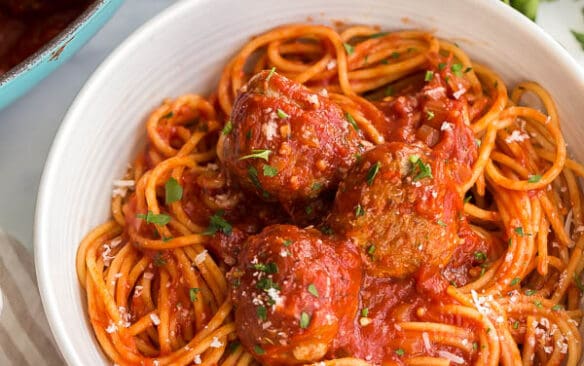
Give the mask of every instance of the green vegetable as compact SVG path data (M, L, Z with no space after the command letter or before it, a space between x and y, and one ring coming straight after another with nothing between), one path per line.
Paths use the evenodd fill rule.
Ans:
M278 117L282 119L287 118L290 116L287 113L280 109L277 109L277 113Z
M311 316L307 313L302 311L299 324L300 326L300 328L305 329L309 327L311 319Z
M171 177L165 184L165 201L167 205L173 202L180 201L182 197L183 191L182 187L174 177Z
M343 43L343 45L348 55L352 55L354 52L354 47L351 45L347 43Z
M318 298L319 296L318 290L314 284L309 284L307 289L309 293Z
M264 176L271 177L277 176L278 172L277 168L271 166L266 164L266 165L263 166L263 172Z
M581 47L584 51L584 33L571 30L571 32L575 38L580 44Z
M376 162L370 169L367 174L366 176L366 180L368 185L371 186L374 180L380 169L381 165L381 163L380 162Z
M148 223L159 225L165 225L169 223L171 219L172 218L168 215L164 214L155 214L151 211L147 211L149 212L146 214L137 214L136 217L140 219L143 219Z
M264 321L267 319L267 310L265 306L260 305L256 310L257 317L261 320Z
M222 128L222 133L223 135L227 135L232 131L233 127L231 120L228 120L224 126L223 130Z
M191 302L195 302L199 299L197 299L197 295L200 291L200 289L198 288L190 288L189 291L189 295Z
M347 112L346 114L346 118L349 123L351 124L353 128L357 131L359 130L359 128L356 122L351 114Z
M269 81L275 72L276 71L276 67L272 67L267 77L266 78L266 83L269 82Z
M268 149L254 149L251 154L240 157L239 160L243 160L252 158L256 158L265 160L267 162L272 151Z
M210 217L210 221L209 225L203 235L215 235L218 231L222 232L227 235L230 235L232 231L232 226L222 217L224 213L222 209Z

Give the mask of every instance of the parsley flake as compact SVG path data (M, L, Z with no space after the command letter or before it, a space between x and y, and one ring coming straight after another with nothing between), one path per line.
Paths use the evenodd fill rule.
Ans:
M400 53L395 51L393 53L392 51L391 57L394 59L396 59L400 57Z
M265 306L261 305L256 309L256 314L259 319L263 321L265 321L267 318L267 310Z
M370 168L366 176L366 180L368 185L371 186L376 176L379 172L381 165L382 164L378 161Z
M267 77L266 78L266 83L268 83L269 82L271 78L274 74L276 70L276 67L272 67Z
M474 257L477 261L481 261L481 262L486 260L487 259L487 255L484 252L478 251L474 253Z
M265 160L267 162L272 151L268 149L253 149L251 154L246 155L239 158L239 160L243 160L252 158L256 158Z
M162 254L159 252L157 252L153 259L153 263L156 267L160 267L166 265L166 261Z
M463 68L462 64L456 63L451 66L451 71L457 76L462 76L462 68Z
M564 309L564 307L562 305L558 304L557 304L553 306L552 309L554 311L559 311Z
M301 329L305 329L309 327L311 321L311 317L308 313L304 312L302 312L300 318L299 324Z
M189 291L189 297L192 303L193 302L199 301L198 300L197 294L200 292L200 289L198 288L190 288Z
M256 355L261 355L265 354L265 350L260 346L256 344L253 349L254 353L258 354Z
M359 130L359 128L355 120L351 114L347 112L345 116L346 116L347 121L351 124L353 128L357 131Z
M348 55L352 55L354 52L354 46L353 46L348 43L343 43L343 45Z
M168 181L165 184L165 200L166 204L169 204L178 201L182 199L183 192L183 188L179 183L174 177L170 177Z
M401 357L404 356L405 352L402 348L399 348L395 350L395 353L399 356Z
M429 164L425 164L417 155L413 155L409 157L410 162L412 163L414 168L413 170L414 174L416 172L418 173L414 176L413 180L416 181L420 180L424 178L433 178L431 167Z
M276 263L272 262L270 262L266 264L261 263L257 263L253 265L253 268L268 274L273 274L278 273L278 269Z
M424 81L427 82L428 82L432 80L434 75L433 71L427 70L424 77Z
M426 116L427 120L431 120L435 117L435 113L433 111L427 110L426 112Z
M367 252L369 255L373 255L375 253L376 247L374 244L370 244L367 248Z
M215 235L218 231L222 232L227 235L230 235L232 231L232 227L230 223L226 221L223 217L224 211L220 210L210 217L209 225L203 235Z
M515 277L510 283L511 286L514 286L520 283L521 279L519 277Z
M315 285L311 283L311 284L308 285L307 289L309 293L318 298L319 296L318 290L317 289Z
M222 134L224 135L228 135L232 130L233 129L233 125L231 121L232 120L228 120L224 126L222 130Z
M519 327L519 321L515 321L513 324L513 329L518 329Z
M277 114L279 118L284 119L289 117L289 115L281 109L278 108L277 110Z
M375 33L368 36L370 38L380 38L385 36L389 33L387 32L377 32L379 33Z
M571 32L575 38L580 44L580 45L584 51L584 33L571 30Z
M369 311L368 307L366 307L361 310L361 316L364 317L368 317L369 313Z
M542 177L541 175L537 174L533 175L530 175L528 178L528 182L531 183L536 183L540 181Z
M516 227L514 230L516 234L522 237L524 236L524 232L522 227Z
M356 217L360 217L364 215L365 215L365 211L361 205L359 203L355 208L355 215Z
M272 166L266 164L266 165L263 166L263 175L269 177L273 177L277 175L278 173L278 169Z
M137 214L136 217L140 219L144 219L147 223L159 225L164 225L168 224L171 220L171 216L164 214L155 214L151 211L147 211L149 212L146 214Z

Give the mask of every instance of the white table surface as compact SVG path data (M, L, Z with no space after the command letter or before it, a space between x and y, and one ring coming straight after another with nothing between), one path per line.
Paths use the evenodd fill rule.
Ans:
M44 163L54 136L61 121L77 93L94 70L113 49L135 29L174 1L170 0L127 0L111 20L84 48L59 69L42 82L27 95L0 113L0 227L19 240L28 248L32 250L34 211L38 186ZM584 66L584 53L568 30L574 29L584 33L584 26L582 9L584 1L564 0L541 1L537 22L570 51L577 60Z

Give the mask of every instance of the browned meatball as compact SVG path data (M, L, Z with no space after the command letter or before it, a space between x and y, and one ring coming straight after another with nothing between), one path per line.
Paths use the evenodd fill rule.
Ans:
M288 211L292 210L295 203L302 202L302 207L310 200L316 198L322 191L335 188L362 149L360 134L347 120L342 110L327 98L313 92L301 85L273 72L265 71L253 77L244 91L237 96L231 116L232 131L225 137L220 155L225 166L234 178L249 190L254 191L265 200L281 202Z
M361 282L361 261L357 252L352 246L337 242L314 229L302 229L289 225L276 225L265 228L263 232L248 239L239 257L239 265L231 271L232 282L240 283L233 286L232 295L235 307L235 320L238 335L243 345L259 360L267 365L289 365L317 361L325 355L338 331L340 323L354 320L358 306L358 295Z
M420 145L407 145L403 143L395 142L378 146L364 154L360 162L351 169L345 181L340 184L335 200L334 206L328 221L336 233L343 234L352 239L359 247L369 273L378 276L388 276L402 278L416 272L422 264L441 268L446 264L460 240L457 235L459 213L462 209L462 200L456 190L456 186L448 176L444 161L432 158L431 150Z

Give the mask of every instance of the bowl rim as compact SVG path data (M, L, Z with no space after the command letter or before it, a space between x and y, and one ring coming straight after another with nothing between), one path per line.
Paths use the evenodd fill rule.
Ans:
M16 78L20 75L34 68L36 64L40 63L44 56L55 53L58 46L67 43L67 41L74 34L88 21L102 8L113 0L93 0L82 13L78 16L70 23L56 36L46 43L32 54L10 69L4 74L0 76L0 88L7 84L12 80Z
M111 52L107 57L95 70L77 95L64 117L51 146L40 181L35 212L34 229L34 254L36 274L42 302L52 334L61 353L67 362L73 365L82 364L77 350L63 326L65 320L60 313L53 288L59 283L58 279L50 279L51 262L47 260L51 245L44 238L49 226L51 189L58 174L57 168L67 142L74 134L77 121L74 117L82 111L91 96L107 78L109 73L119 62L123 62L124 56L131 53L136 44L147 38L163 24L187 10L201 6L212 6L214 0L182 0L171 5L139 27ZM530 38L557 54L557 59L584 90L584 70L572 56L564 48L539 26L521 14L499 0L467 0L475 7L508 23L516 23L518 28L525 29L525 33L530 35Z

